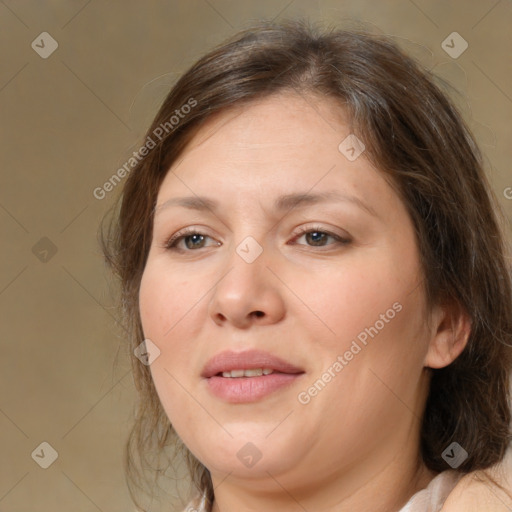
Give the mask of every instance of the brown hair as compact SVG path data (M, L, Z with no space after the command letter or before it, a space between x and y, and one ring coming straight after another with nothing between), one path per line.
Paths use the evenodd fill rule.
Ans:
M125 461L130 490L140 482L134 459L145 461L150 453L159 453L172 443L186 457L194 484L213 503L213 489L209 472L179 441L159 401L148 367L133 357L133 350L144 338L138 310L138 292L152 237L152 219L159 187L168 170L203 123L214 114L281 91L290 91L330 98L349 114L352 130L364 141L366 157L391 180L414 222L424 275L428 308L447 300L456 302L470 315L472 327L468 343L461 355L448 367L432 370L431 386L421 426L421 455L426 466L437 473L449 468L441 454L454 440L466 450L469 456L456 470L463 473L487 468L503 459L510 440L509 376L512 364L512 294L503 216L485 175L481 154L468 128L445 93L436 85L437 79L401 51L389 38L356 30L321 30L304 20L277 23L262 22L238 34L197 61L176 83L163 103L146 135L151 137L178 109L194 100L196 105L159 139L155 148L132 169L119 199L120 209L101 239L105 257L121 283L121 306L139 399L136 418L126 446Z

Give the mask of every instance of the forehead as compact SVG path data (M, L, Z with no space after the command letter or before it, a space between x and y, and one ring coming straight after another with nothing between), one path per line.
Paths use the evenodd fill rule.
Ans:
M209 148L220 143L226 148L229 144L234 148L238 145L250 151L281 149L285 150L287 146L318 144L323 140L325 148L337 148L340 136L349 133L350 120L340 102L331 98L314 95L303 95L286 91L223 110L208 118L186 147L183 154L196 150L205 145Z
M253 179L262 180L269 178L276 180L304 178L305 183L326 174L333 168L342 169L347 173L363 167L371 167L362 154L358 161L350 162L340 151L339 145L351 134L343 108L331 99L287 93L281 93L217 113L206 121L192 138L170 170L183 179L207 181L215 178L217 184L238 179L238 185Z
M232 109L224 111L207 120L193 137L179 158L171 167L160 188L157 209L174 196L204 196L215 197L249 207L248 201L262 204L273 203L277 197L295 193L323 193L334 191L366 198L366 203L371 207L374 202L394 202L396 198L384 177L365 157L364 152L355 160L348 159L342 144L351 134L347 116L339 104L332 99L286 93L272 96Z

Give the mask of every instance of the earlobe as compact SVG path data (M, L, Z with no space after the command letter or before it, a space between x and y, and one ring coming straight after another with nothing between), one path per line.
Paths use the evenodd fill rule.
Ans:
M433 331L431 337L427 354L425 358L424 366L432 368L442 368L447 366L453 362L462 352L467 345L471 331L471 320L468 314L464 308L458 304L453 303L451 304L438 307L432 317L435 322L432 327Z

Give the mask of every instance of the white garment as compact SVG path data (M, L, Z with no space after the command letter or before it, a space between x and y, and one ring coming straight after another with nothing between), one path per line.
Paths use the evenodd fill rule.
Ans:
M419 491L412 496L406 504L397 512L439 512L447 498L458 482L462 478L463 474L452 470L447 470L434 477L426 488Z
M191 501L187 507L185 508L183 512L206 512L206 505L205 507L206 499L204 495L202 498L199 503L199 498L197 498Z
M404 506L398 512L439 512L450 493L463 475L453 470L447 470L434 477L426 488L421 490L414 494ZM183 512L206 512L205 503L205 496L200 501L196 499L191 502Z

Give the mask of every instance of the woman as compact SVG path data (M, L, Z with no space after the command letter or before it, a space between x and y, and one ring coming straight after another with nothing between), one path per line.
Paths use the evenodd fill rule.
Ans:
M187 459L197 494L186 510L214 511L423 511L444 510L499 510L512 504L501 465L510 440L509 378L512 361L512 302L507 247L496 201L486 180L478 148L458 113L430 76L386 38L351 31L320 31L301 21L276 24L264 23L240 33L199 60L173 87L147 133L140 159L125 182L120 211L104 244L105 255L121 280L123 310L131 336L135 380L142 399L126 451L128 477L138 483L136 462L171 445Z

